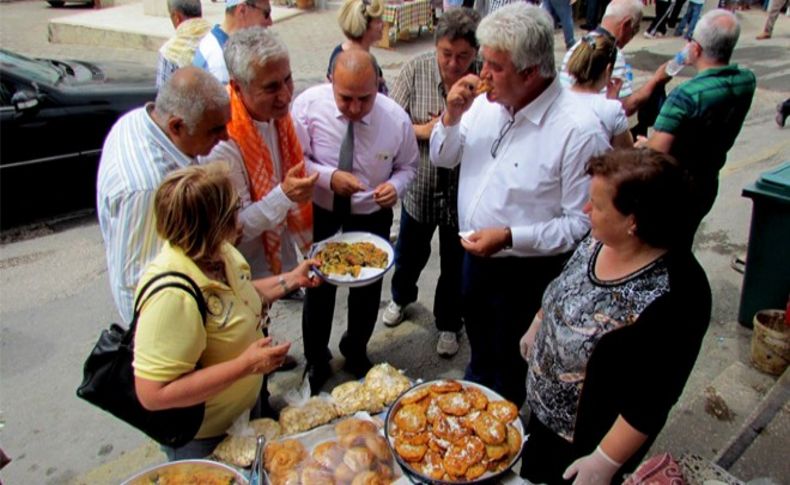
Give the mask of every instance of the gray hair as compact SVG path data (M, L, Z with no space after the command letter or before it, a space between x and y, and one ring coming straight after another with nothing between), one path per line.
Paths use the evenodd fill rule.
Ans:
M519 73L532 66L538 66L541 77L548 79L552 78L556 75L554 56L553 23L548 14L541 8L522 2L517 2L505 6L484 17L477 30L477 37L480 45L501 51L508 52L514 65Z
M475 50L478 47L476 35L476 30L480 22L481 17L480 13L473 9L461 7L448 10L442 14L437 21L435 33L435 43L444 38L452 42L459 39L467 41Z
M736 16L730 11L723 9L714 9L701 17L694 31L693 38L702 47L703 55L719 62L728 63L734 50L740 34L740 26Z
M202 16L202 8L200 0L167 0L168 12L179 12L189 18L197 18Z
M370 20L374 18L378 18L383 15L385 7L383 0L345 0L339 9L337 17L339 25L345 36L351 39L360 39L366 31Z
M193 134L203 115L209 111L225 109L230 103L228 94L224 86L211 74L196 67L190 66L177 70L164 86L160 88L155 100L155 108L156 112L165 116L172 116L182 119L190 134Z
M255 76L255 71L271 61L281 59L289 59L288 51L285 45L272 31L257 26L240 30L231 35L224 49L224 57L230 77L244 86L248 86Z
M629 18L632 20L632 27L637 25L641 22L643 15L643 4L641 0L612 0L605 10L603 18L611 18L619 22L624 19Z

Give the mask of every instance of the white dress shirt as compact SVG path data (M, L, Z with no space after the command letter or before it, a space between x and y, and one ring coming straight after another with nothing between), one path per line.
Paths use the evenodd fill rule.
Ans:
M614 136L624 133L628 128L628 120L621 102L617 100L609 99L604 95L599 93L579 92L568 88L568 93L576 97L579 103L586 105L590 108L599 120L606 135L610 141Z
M262 238L263 231L275 231L281 235L281 258L283 271L290 271L299 263L294 241L287 230L285 222L288 212L297 206L284 193L280 184L276 185L271 191L258 201L252 201L249 176L238 146L232 139L218 143L208 156L199 158L202 164L214 161L224 161L230 165L230 178L241 200L242 208L238 217L243 229L242 240L237 247L250 265L253 278L262 278L273 274L266 259ZM282 181L281 160L277 130L274 123L253 121L270 151L276 179Z
M494 256L541 256L558 254L572 250L589 229L589 221L582 209L588 197L589 178L585 173L585 165L591 156L598 155L610 148L598 121L590 110L567 94L556 78L543 93L513 116L502 104L488 102L485 95L478 96L457 125L446 127L440 122L435 125L430 138L431 162L440 167L453 167L461 163L458 202L460 231L478 230L490 227L511 227L513 248L499 252ZM514 120L512 127L502 138L496 157L491 156L492 147L506 122Z
M373 193L378 185L387 182L392 184L401 199L415 175L419 158L419 153L410 118L396 102L383 95L377 95L373 110L354 126L354 145L352 173L367 189L351 195L351 213L356 214L371 214L381 209L374 199ZM319 176L314 192L314 203L327 210L333 210L334 193L330 186L332 174L337 170L340 147L347 131L348 119L337 109L331 84L324 84L307 89L293 103L292 114L305 155L309 173L318 172Z

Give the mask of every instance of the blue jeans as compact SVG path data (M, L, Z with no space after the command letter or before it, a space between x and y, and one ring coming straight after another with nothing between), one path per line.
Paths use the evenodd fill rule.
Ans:
M674 35L678 36L683 35L684 30L688 25L688 32L684 37L688 40L690 40L692 36L702 10L703 4L699 4L690 2L687 7L686 13L685 14L678 25Z
M404 306L417 300L418 292L417 282L430 257L432 236L438 225L439 231L440 273L435 292L433 311L437 329L441 331L457 332L461 330L462 324L460 304L461 269L464 251L460 243L457 227L449 225L427 224L417 221L403 208L401 214L399 234L395 249L395 269L391 287L393 301L399 305Z
M543 7L548 10L552 17L559 18L563 31L566 49L570 49L575 44L574 33L574 25L571 6L569 0L544 0L542 4Z

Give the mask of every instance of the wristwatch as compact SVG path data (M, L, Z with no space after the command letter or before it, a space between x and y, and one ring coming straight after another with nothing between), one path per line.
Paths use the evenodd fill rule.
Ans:
M506 236L505 243L503 249L511 249L512 247L512 232L510 227L505 227Z
M278 275L278 282L282 287L284 289L286 296L291 291L288 285L285 280L284 276L282 275Z

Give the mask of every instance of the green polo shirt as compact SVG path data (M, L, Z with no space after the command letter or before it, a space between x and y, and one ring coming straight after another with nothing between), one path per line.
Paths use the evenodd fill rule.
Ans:
M726 155L740 131L751 104L756 87L755 75L750 71L732 64L727 66L707 69L673 90L662 107L654 126L655 130L668 133L674 136L671 154L697 178L713 182L717 180L719 171L726 161Z

